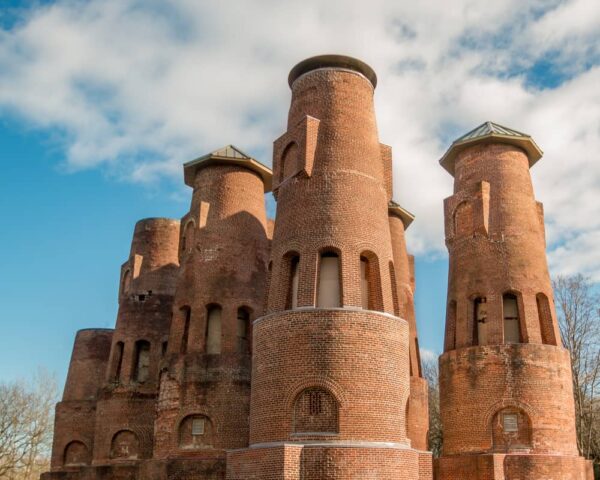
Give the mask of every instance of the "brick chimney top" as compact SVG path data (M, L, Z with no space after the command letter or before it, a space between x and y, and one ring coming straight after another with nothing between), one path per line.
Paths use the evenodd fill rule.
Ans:
M311 57L302 61L292 68L288 78L288 82L291 87L295 80L304 74L314 70L325 68L329 68L353 71L359 73L368 79L375 89L377 82L377 77L374 71L370 66L358 59L352 57L341 55L329 54Z

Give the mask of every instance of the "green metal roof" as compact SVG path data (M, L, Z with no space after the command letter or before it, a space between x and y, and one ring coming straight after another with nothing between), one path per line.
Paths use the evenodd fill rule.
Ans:
M270 191L272 186L272 171L267 167L242 151L233 145L228 145L184 164L184 180L185 184L192 187L196 173L200 169L211 165L222 164L238 165L249 169L259 174L263 180L265 187L265 192Z
M493 122L487 121L455 140L439 162L450 174L454 175L454 166L456 157L460 152L469 147L479 143L504 143L514 145L524 150L528 157L530 167L540 159L543 153L530 135L500 125Z

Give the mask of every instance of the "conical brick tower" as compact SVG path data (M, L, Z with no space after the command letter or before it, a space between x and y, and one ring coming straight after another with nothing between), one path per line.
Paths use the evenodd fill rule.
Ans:
M410 389L409 354L410 329L408 320L399 317L398 291L388 213L391 196L391 148L379 143L373 101L376 76L369 66L353 58L332 55L307 59L292 69L288 80L293 92L286 133L274 142L273 190L278 202L270 265L270 282L266 315L254 321L254 347L250 417L250 448L228 454L227 479L366 479L370 478L431 479L430 454L413 449L407 434L406 415ZM399 255L400 261L406 262L408 257Z
M454 178L454 193L444 203L446 240L450 261L447 316L444 354L440 358L441 413L444 433L443 455L439 462L438 479L443 480L516 480L586 480L586 463L578 454L576 442L572 382L568 352L561 346L545 252L545 234L542 204L535 200L529 169L542 155L531 136L488 122L454 142L440 162Z

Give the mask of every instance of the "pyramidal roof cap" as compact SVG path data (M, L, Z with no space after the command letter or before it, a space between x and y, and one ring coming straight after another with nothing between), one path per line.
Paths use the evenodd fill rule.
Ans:
M454 166L456 157L460 152L469 147L479 143L504 143L514 145L524 150L528 156L530 168L542 157L542 151L530 135L503 126L490 121L487 121L455 140L440 160L440 164L451 174L454 175Z
M272 171L267 167L250 156L234 145L228 145L184 164L184 181L186 185L193 187L195 175L197 171L208 166L220 164L241 166L249 169L259 174L263 180L265 192L271 191L272 182Z

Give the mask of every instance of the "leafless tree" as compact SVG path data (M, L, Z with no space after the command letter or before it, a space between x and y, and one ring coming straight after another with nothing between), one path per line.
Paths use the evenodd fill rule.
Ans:
M423 375L429 385L429 427L428 438L429 448L432 452L434 457L440 457L443 443L443 433L440 412L439 372L438 362L436 357L430 356L422 358L422 367Z
M39 477L40 472L47 470L52 437L53 409L56 399L57 388L55 378L41 370L31 382L19 381L8 383L0 383L0 478L8 480L32 480Z
M557 277L553 282L555 301L560 331L563 344L570 352L575 400L578 448L585 457L600 462L600 298L589 279L581 275L566 277Z

